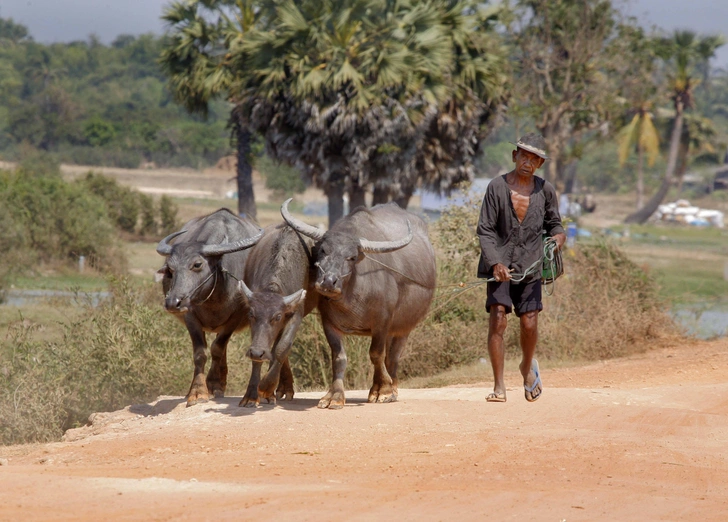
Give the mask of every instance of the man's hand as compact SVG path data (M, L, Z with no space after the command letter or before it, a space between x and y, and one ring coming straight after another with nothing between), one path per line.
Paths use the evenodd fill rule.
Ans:
M509 269L504 265L500 263L494 265L493 272L494 277L497 282L507 281L511 280L511 275Z
M561 250L566 240L566 236L564 233L560 233L552 236L554 240L555 240L557 244L557 249L555 250Z

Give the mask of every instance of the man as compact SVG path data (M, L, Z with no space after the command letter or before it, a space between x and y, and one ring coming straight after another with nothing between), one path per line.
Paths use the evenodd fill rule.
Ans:
M490 313L488 339L488 349L495 380L494 391L485 398L490 402L506 402L506 389L503 377L504 365L503 337L507 324L506 316L513 311L520 320L522 359L520 365L526 399L531 402L537 400L543 391L537 362L533 357L538 337L538 312L542 310L541 263L543 252L542 231L553 237L560 250L566 239L559 212L556 192L552 185L535 174L547 158L543 136L530 132L515 143L517 148L512 153L514 170L489 182L483 201L477 231L482 249L477 277L492 279L487 284L486 310Z

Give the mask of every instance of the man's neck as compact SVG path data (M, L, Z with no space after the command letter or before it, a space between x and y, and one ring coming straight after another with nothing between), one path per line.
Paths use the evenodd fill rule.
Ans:
M509 184L524 187L528 187L533 186L534 182L534 178L535 174L529 175L522 175L518 174L515 170L513 170L506 174L506 180Z

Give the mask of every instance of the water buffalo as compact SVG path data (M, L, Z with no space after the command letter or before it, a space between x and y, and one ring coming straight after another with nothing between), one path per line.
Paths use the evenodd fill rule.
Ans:
M300 234L284 223L266 228L264 236L250 253L245 266L244 280L239 283L249 308L249 319L251 331L251 345L247 355L253 360L252 375L245 395L240 402L240 406L257 406L261 398L273 403L278 398L286 397L290 401L293 397L293 379L288 360L293 340L303 318L316 307L318 295L313 288L313 278L311 272L313 267L312 250L314 241ZM261 382L260 374L263 361L271 361L269 369Z
M397 367L409 333L425 316L433 297L436 280L435 254L427 233L427 226L423 220L393 203L375 206L369 210L360 206L325 232L293 218L287 210L289 200L282 205L281 212L286 222L293 228L316 241L315 257L317 270L315 289L320 295L318 306L324 331L332 352L333 381L328 392L319 402L319 408L341 409L345 403L343 381L346 365L346 356L342 341L342 335L371 336L370 358L374 367L373 383L368 396L368 402L388 402L397 400Z
M206 401L211 393L216 397L224 396L227 380L226 347L232 333L248 326L248 308L240 304L238 282L243 276L248 249L256 244L263 234L256 222L249 218L240 218L225 208L211 214L191 220L180 231L169 235L158 244L157 252L168 259L158 273L162 278L166 310L178 317L187 327L193 346L194 371L192 383L187 396L187 406ZM218 333L210 349L212 361L207 377L203 381L207 344L205 332ZM171 245L170 240L182 235Z

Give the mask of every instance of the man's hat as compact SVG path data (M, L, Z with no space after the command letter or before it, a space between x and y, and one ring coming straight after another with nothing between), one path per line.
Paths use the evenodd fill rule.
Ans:
M546 146L544 138L540 134L534 133L528 133L521 137L516 143L510 142L511 143L522 149L537 155L545 160L549 159L546 153Z

